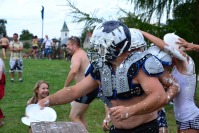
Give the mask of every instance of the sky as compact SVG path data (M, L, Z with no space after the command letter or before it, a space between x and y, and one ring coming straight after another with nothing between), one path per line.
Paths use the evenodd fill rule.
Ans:
M73 19L71 15L69 15L70 9L68 6L62 6L67 4L66 0L1 0L0 9L0 19L4 19L7 20L6 28L8 37L12 37L13 33L21 34L22 30L27 30L34 35L37 35L39 38L43 36L43 37L47 34L51 38L61 38L61 30L65 21L68 27L69 31L69 36L80 36L82 28L83 28L83 24L73 23L72 21ZM132 5L124 0L71 0L79 10L89 14L95 13L93 12L97 10L96 15L99 18L103 17L107 20L117 19L118 7L125 9L133 12L133 5ZM44 10L43 31L42 35L42 21L41 14L42 6L44 6Z

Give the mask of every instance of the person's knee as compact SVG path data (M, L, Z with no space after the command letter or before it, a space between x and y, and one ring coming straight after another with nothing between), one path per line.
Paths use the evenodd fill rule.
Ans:
M80 120L80 116L78 114L70 113L69 118L71 121L74 121L78 119Z

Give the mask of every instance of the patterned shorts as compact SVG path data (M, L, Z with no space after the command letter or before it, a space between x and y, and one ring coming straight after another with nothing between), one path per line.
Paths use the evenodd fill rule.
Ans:
M168 127L168 124L167 124L165 111L163 109L159 111L158 112L158 120L157 118L159 125L159 127Z
M186 121L184 122L176 121L177 124L180 129L180 130L193 129L199 129L199 115L197 116L192 120Z
M15 60L17 59L10 59L10 68L9 72L23 72L23 60L21 59Z

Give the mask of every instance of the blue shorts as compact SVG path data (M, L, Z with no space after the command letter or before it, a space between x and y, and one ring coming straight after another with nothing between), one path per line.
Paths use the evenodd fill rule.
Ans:
M52 48L45 48L45 54L47 55L52 53Z
M167 129L168 125L167 123L165 111L162 109L159 111L158 112L158 120L157 118L160 129L162 127L166 127Z

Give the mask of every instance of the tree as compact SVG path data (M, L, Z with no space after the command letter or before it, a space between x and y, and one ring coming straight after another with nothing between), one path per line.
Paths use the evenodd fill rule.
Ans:
M197 42L199 34L198 33L198 28L195 28L195 21L198 21L195 19L198 19L199 15L198 18L195 14L195 10L193 9L197 8L194 6L198 6L196 4L188 3L185 3L181 4L177 7L174 9L173 14L173 20L168 20L168 21L167 25L171 28L176 30L176 34L183 38L184 38L189 42ZM198 73L199 69L199 59L198 61L199 53L197 52L193 52L193 51L188 53L193 59L196 65L196 73ZM184 10L185 9L187 10Z
M6 31L6 26L4 25L8 22L4 19L0 19L0 36L4 34L6 35L7 34Z
M193 27L191 27L193 31L192 34L192 35L196 36L192 39L195 43L199 43L199 37L198 39L199 33L199 7L199 1L197 0L126 0L129 1L135 4L135 10L143 13L139 14L143 17L140 17L150 22L151 19L153 19L153 15L157 17L158 23L160 24L162 18L165 17L164 14L166 15L166 19L172 19L168 17L171 16L174 12L174 10L179 11L175 13L175 15L179 14L183 14L182 15L185 13L191 15L191 13L186 11L189 10L191 8L192 12L194 15L194 20L189 19L188 21L192 23ZM188 8L175 9L182 5L186 5L190 7ZM182 16L184 17L186 15ZM173 16L171 17L176 17L174 16Z
M31 33L27 30L22 30L20 37L20 40L29 40L33 38L33 34Z

